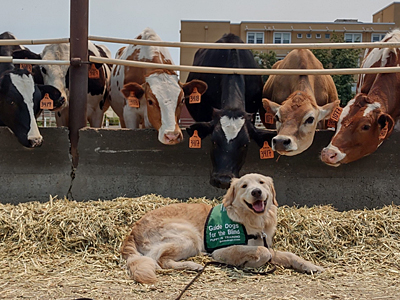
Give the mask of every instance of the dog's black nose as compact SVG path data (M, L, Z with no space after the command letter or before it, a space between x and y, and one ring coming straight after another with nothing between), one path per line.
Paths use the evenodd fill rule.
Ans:
M252 190L251 194L252 196L257 198L261 196L262 192L259 188L255 188L257 189Z

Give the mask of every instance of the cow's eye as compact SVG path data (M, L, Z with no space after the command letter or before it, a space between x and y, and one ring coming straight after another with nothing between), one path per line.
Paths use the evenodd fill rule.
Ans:
M305 122L305 124L312 124L314 121L314 117L309 117Z
M247 184L243 184L242 187L243 188L247 188Z
M366 131L370 129L371 126L367 124L366 124L362 126L362 130Z
M47 72L45 68L43 67L41 67L41 70L43 74L47 74Z
M153 105L153 101L149 99L148 102L148 103L151 107Z

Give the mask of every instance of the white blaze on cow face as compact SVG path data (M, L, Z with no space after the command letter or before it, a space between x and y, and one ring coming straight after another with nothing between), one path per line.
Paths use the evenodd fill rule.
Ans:
M179 143L182 139L182 133L178 126L176 113L177 107L181 102L182 90L178 82L178 76L165 73L156 73L146 77L146 81L149 85L151 91L156 98L160 109L161 119L161 128L156 128L158 131L158 138L161 143L168 144L174 144ZM148 109L148 114L149 120L152 120L151 112Z
M29 113L30 121L30 127L27 138L32 142L32 146L37 146L41 144L43 139L39 131L36 121L34 111L33 95L35 90L34 83L32 76L30 74L29 76L25 75L20 76L12 73L10 73L10 78L12 83L16 88L22 96L25 104L26 104Z
M381 106L381 104L377 102L371 104L367 104L367 106L363 114L364 117L368 115L370 113L376 109L380 108Z
M239 118L230 118L226 116L224 116L220 118L221 127L226 137L228 144L231 140L235 139L242 128L245 122L245 120L243 117Z

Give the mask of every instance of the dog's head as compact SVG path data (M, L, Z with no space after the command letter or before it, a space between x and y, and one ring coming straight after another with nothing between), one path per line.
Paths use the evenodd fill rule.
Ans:
M235 214L239 216L242 215L251 215L258 216L265 215L270 210L271 206L278 206L277 200L272 178L258 174L246 174L240 178L233 178L230 187L224 197L223 202L228 211L234 209Z

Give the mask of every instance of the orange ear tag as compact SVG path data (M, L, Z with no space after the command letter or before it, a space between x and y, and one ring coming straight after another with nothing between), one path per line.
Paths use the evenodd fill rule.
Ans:
M189 148L192 148L197 149L201 148L201 139L198 135L198 131L196 129L193 134L191 138L190 136L189 143Z
M53 100L50 98L48 93L46 93L43 98L40 102L40 109L45 109L49 110L53 109Z
M260 159L269 159L274 158L274 153L272 149L269 145L267 141L265 141L263 146L260 150Z
M20 68L23 69L25 69L32 73L32 65L30 64L20 64Z
M201 95L198 91L196 87L195 86L190 96L189 97L189 103L192 104L197 104L201 102Z
M100 77L99 70L97 70L94 64L91 64L91 66L88 72L88 77L91 79L98 79Z
M265 118L265 123L268 124L274 124L274 117L273 113L271 109L268 104L266 109Z
M380 132L379 137L380 140L382 140L386 138L388 131L388 123L386 120L386 123L384 127Z
M132 91L130 91L130 94L127 99L128 101L128 105L131 107L135 108L139 108L140 106L139 100L136 96L135 98L135 93Z
M339 120L339 118L343 110L343 108L339 107L335 108L335 109L331 115L330 119L336 122L340 121Z
M327 128L336 128L337 122L331 119L330 118L327 122Z

